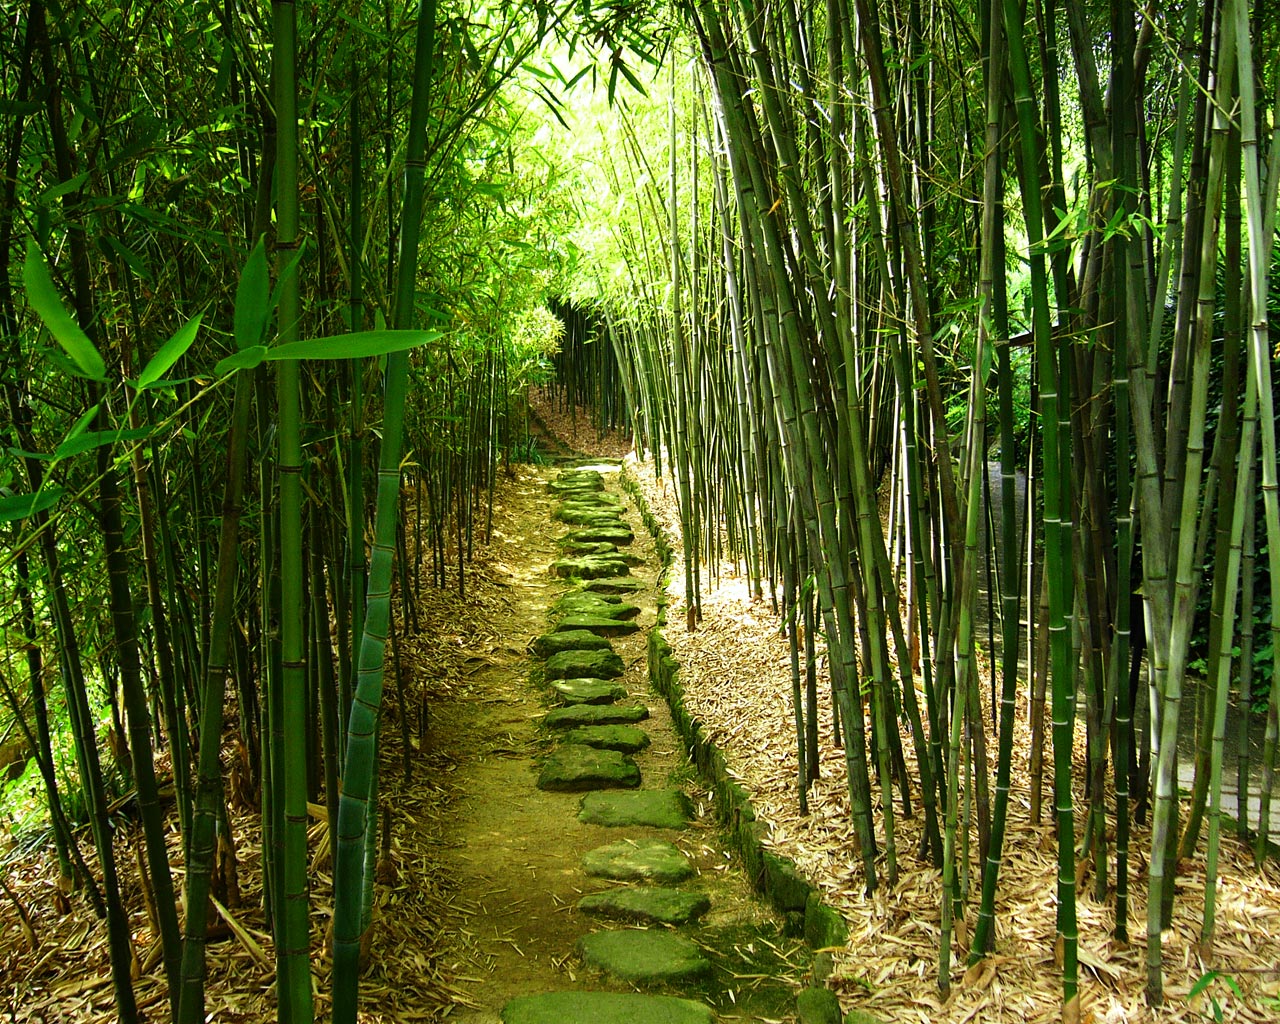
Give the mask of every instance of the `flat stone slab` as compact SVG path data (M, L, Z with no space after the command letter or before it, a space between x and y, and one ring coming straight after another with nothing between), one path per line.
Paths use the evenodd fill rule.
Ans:
M578 590L567 592L556 601L553 607L557 613L589 615L613 619L629 619L637 617L641 609L637 605L623 602L620 597Z
M617 545L611 542L578 541L562 539L559 543L560 550L567 556L574 557L589 555L606 555L615 554L619 551Z
M567 615L557 623L556 632L583 629L604 637L619 637L633 634L639 631L639 625L635 622L594 615L577 613Z
M697 945L682 936L666 931L634 930L597 931L582 937L577 944L577 950L587 964L621 979L638 983L673 984L696 980L710 972L711 966Z
M571 649L552 654L547 660L545 667L545 676L548 680L581 678L612 679L624 675L625 667L620 656L611 650L585 650Z
M586 630L568 630L561 632L547 634L536 638L531 645L535 655L544 658L563 651L576 650L597 650L612 651L612 645L608 639Z
M598 578L584 581L580 589L590 592L599 594L622 595L633 594L644 589L645 583L633 577L627 576L626 577Z
M624 524L616 527L587 527L571 530L561 539L566 542L582 543L593 542L605 542L617 545L623 545L630 544L635 538L630 526Z
M630 565L628 560L620 555L604 554L589 554L580 556L561 558L552 563L553 573L562 578L571 578L592 579L604 577L625 576L630 574Z
M584 506L575 504L557 509L553 514L553 518L570 525L596 527L616 527L623 524L618 511L609 510L598 506Z
M554 709L548 712L541 721L544 727L555 729L567 729L585 726L632 724L649 718L649 709L642 705L620 705L604 706L580 705Z
M567 745L555 749L545 762L537 782L538 788L551 791L574 792L612 788L637 788L641 782L639 769L630 758L616 751L598 749L580 745Z
M623 753L634 754L646 749L650 744L650 737L646 732L636 727L627 725L594 725L574 728L561 737L561 742L570 743L579 743L599 748L616 750Z
M601 474L593 472L585 472L580 474L563 475L548 483L547 488L548 492L554 494L583 493L590 493L604 490L605 484Z
M615 494L602 490L597 491L587 491L565 496L561 503L562 507L575 507L617 510L623 510L626 506L625 500Z
M697 1002L670 996L624 993L567 991L520 997L509 1001L503 1008L500 1015L503 1024L713 1024L714 1016L710 1008Z
M672 829L684 829L693 817L693 807L687 795L679 790L644 790L639 792L618 794L588 793L582 800L578 817L581 822L613 827L642 826Z
M584 913L603 918L647 924L683 925L700 917L710 909L710 899L703 893L660 887L619 888L618 889L587 895L578 902L578 909Z
M664 884L676 884L693 876L695 869L688 857L673 844L659 839L642 838L625 840L591 850L583 856L583 869L590 876L622 881L649 881Z
M622 685L608 680L588 678L555 680L551 685L560 697L565 705L609 705L626 698L628 691Z

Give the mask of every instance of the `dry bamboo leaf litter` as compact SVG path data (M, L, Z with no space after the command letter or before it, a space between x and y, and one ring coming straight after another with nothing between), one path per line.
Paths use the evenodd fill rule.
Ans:
M867 899L854 848L842 754L831 743L830 709L822 705L821 777L810 790L810 816L801 818L796 805L789 650L768 601L751 601L746 580L737 566L704 567L700 600L703 617L694 633L683 628L684 571L678 546L668 588L672 611L665 636L679 662L687 707L724 751L731 770L752 793L758 815L769 827L769 845L792 858L850 923L851 939L832 980L846 1009L861 1005L886 1020L910 1020L922 1004L934 1021L1049 1022L1062 1020L1061 986L1052 966L1055 932L1056 845L1048 812L1042 825L1031 823L1027 757L1031 742L1024 695L1015 733L1014 777L996 924L1000 995L977 1008L972 998L957 990L945 1005L935 1000L941 888L940 873L915 861L923 816L904 820L895 804L900 873L898 885ZM1149 830L1135 828L1131 841L1130 947L1118 950L1110 938L1115 918L1112 893L1104 904L1093 901L1091 874L1077 903L1082 967L1080 1020L1155 1022L1205 1018L1185 997L1206 968L1197 955L1204 884L1202 859L1197 858L1180 871L1174 925L1164 938L1166 1006L1155 1011L1145 1005L1145 854L1150 844ZM1258 872L1246 852L1225 835L1221 855L1213 967L1238 981L1244 1000L1222 987L1217 994L1229 1021L1280 1020L1280 1009L1268 1004L1280 974L1280 866L1271 860ZM632 457L627 462L653 513L672 538L679 536L679 521L669 484L653 477L652 464ZM1076 736L1075 759L1081 769L1086 759L1082 723ZM975 840L972 845L971 885L980 883ZM912 743L903 735L909 774L915 770ZM955 979L965 972L964 949L952 970ZM967 913L976 918L976 890L966 903ZM1074 795L1078 829L1084 792ZM822 658L820 693L830 686Z

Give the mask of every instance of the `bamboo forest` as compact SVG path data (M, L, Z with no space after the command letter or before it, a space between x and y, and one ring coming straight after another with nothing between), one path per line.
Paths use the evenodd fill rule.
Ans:
M1280 512L1275 381L1280 365L1280 6L1270 0L205 0L0 0L0 388L0 1016L16 1022L611 1024L1280 1021Z

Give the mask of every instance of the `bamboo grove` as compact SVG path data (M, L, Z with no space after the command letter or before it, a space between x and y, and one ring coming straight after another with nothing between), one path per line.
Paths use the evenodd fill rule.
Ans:
M5 408L0 510L6 536L0 571L6 606L0 685L27 772L17 788L40 793L60 868L59 904L84 903L106 920L118 1020L137 1020L136 971L162 967L172 1020L205 1020L206 935L239 905L259 901L274 940L280 1020L355 1020L360 959L368 952L377 840L389 811L377 796L383 686L394 686L403 728L409 721L397 637L413 627L424 586L467 592L467 562L484 534L496 473L530 451L525 389L546 379L563 325L545 306L566 259L554 239L570 208L553 162L528 162L532 107L557 106L564 79L529 62L547 40L587 38L623 54L632 27L614 11L544 5L422 4L4 4L0 341ZM316 1002L315 864L333 864L331 985ZM123 895L142 889L150 926L139 948ZM262 853L247 865L236 857L246 811ZM122 844L129 816L142 823L136 863Z
M607 125L604 207L595 274L574 293L616 353L636 435L673 482L683 530L687 626L696 629L703 576L729 557L744 565L757 595L771 594L791 640L798 800L804 808L819 740L815 632L823 639L865 890L895 885L902 856L923 857L940 869L937 985L948 991L956 961L992 953L1010 798L1011 772L1030 770L1030 817L1057 830L1057 940L1065 1019L1080 1019L1076 880L1088 860L1096 898L1113 907L1115 939L1145 936L1148 1002L1162 1002L1161 930L1169 926L1179 860L1203 855L1207 868L1200 950L1212 958L1224 772L1262 791L1261 816L1233 827L1264 856L1280 723L1274 658L1280 617L1280 517L1276 488L1274 227L1280 156L1276 127L1280 23L1275 6L1234 0L1197 4L928 4L693 2L678 9L690 41L651 84L657 101ZM1179 727L1196 732L1191 801L1178 802ZM1226 710L1233 700L1242 710L1237 762L1224 764ZM1262 763L1247 754L1251 704L1266 707ZM923 814L920 849L901 850L899 822ZM1192 650L1204 652L1196 704L1185 701ZM1012 750L1016 715L1030 716L1031 751ZM1150 823L1150 849L1133 849L1133 822ZM1208 608L1208 636L1193 636Z

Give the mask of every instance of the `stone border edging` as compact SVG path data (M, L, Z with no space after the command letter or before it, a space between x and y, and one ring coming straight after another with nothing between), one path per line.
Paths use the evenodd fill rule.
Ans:
M673 559L672 548L659 521L652 515L638 484L623 466L620 475L623 488L636 502L642 521L654 539L662 566L658 581L658 618L646 642L650 685L669 705L673 723L700 775L714 792L716 817L726 827L751 885L785 916L789 934L803 934L807 944L816 951L846 944L849 927L837 911L825 905L817 891L802 875L793 861L764 847L765 824L758 820L748 791L730 775L724 755L711 740L702 722L691 714L684 704L679 665L661 632L666 620L665 584Z

